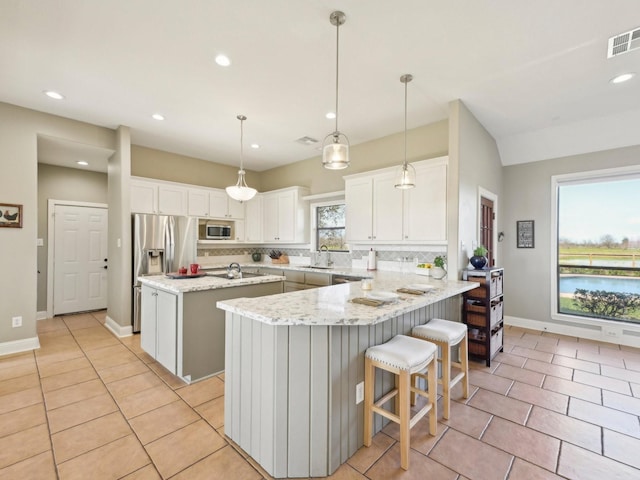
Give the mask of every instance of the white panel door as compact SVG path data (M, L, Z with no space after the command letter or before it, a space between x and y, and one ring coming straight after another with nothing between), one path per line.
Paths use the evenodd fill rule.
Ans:
M373 237L375 241L396 242L403 240L403 201L402 190L394 188L396 178L395 173L376 175L373 180Z
M107 208L60 205L56 205L54 212L54 274L53 315L91 310L105 309L107 305Z
M227 218L228 214L228 196L225 190L215 189L217 190L209 190L209 216L215 218Z
M168 369L171 373L176 374L177 358L177 295L158 290L156 298L157 304L157 329L156 333L157 337L157 343L156 360Z
M373 212L373 184L371 178L359 178L347 180L345 184L346 224L346 233L348 242L353 243L359 241L369 241L373 240L373 228L372 224Z

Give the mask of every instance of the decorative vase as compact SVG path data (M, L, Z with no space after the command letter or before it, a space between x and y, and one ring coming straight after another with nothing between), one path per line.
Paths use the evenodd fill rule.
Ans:
M253 261L257 262L261 261L262 257L262 254L259 252L254 252L253 254L252 252L252 257Z
M431 276L435 279L440 279L444 278L447 274L447 272L444 268L440 267L432 267L431 270Z
M469 260L472 266L476 269L482 269L485 267L487 263L487 259L483 256L479 256L473 255Z

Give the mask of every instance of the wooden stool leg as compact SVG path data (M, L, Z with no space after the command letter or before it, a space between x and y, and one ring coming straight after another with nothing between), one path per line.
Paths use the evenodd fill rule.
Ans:
M400 431L401 468L408 471L409 463L410 437L410 400L409 395L411 383L410 373L406 370L399 373L399 390L397 398L399 405Z
M374 395L375 368L367 357L365 359L365 369L364 416L364 445L368 447L371 445L373 428L373 412L372 408Z
M442 352L442 360L441 364L442 372L443 400L443 415L444 419L449 419L450 411L450 383L451 375L450 354L451 354L449 345L445 343L441 343L440 345Z
M435 436L437 433L437 380L436 367L437 363L435 359L428 365L427 377L428 379L428 387L429 401L432 406L429 415L429 430L431 435Z
M462 341L460 345L459 352L460 358L461 368L464 374L464 376L461 381L462 381L463 397L465 399L469 397L469 386L468 371L469 373L468 364L468 339L466 334Z

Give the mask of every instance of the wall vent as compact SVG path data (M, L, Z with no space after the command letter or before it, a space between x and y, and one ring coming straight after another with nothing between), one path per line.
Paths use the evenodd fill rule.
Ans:
M626 32L620 34L610 38L608 41L608 58L610 58L640 48L640 28L636 28L636 29Z
M319 142L318 141L318 140L308 136L304 136L294 141L297 143L304 145L313 145Z

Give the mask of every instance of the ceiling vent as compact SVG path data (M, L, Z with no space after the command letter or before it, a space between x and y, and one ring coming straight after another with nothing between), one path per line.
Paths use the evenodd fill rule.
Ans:
M608 40L608 58L610 58L640 48L640 27L635 29L612 37Z
M319 142L318 141L318 140L308 136L304 136L294 141L297 143L304 145L313 145Z

